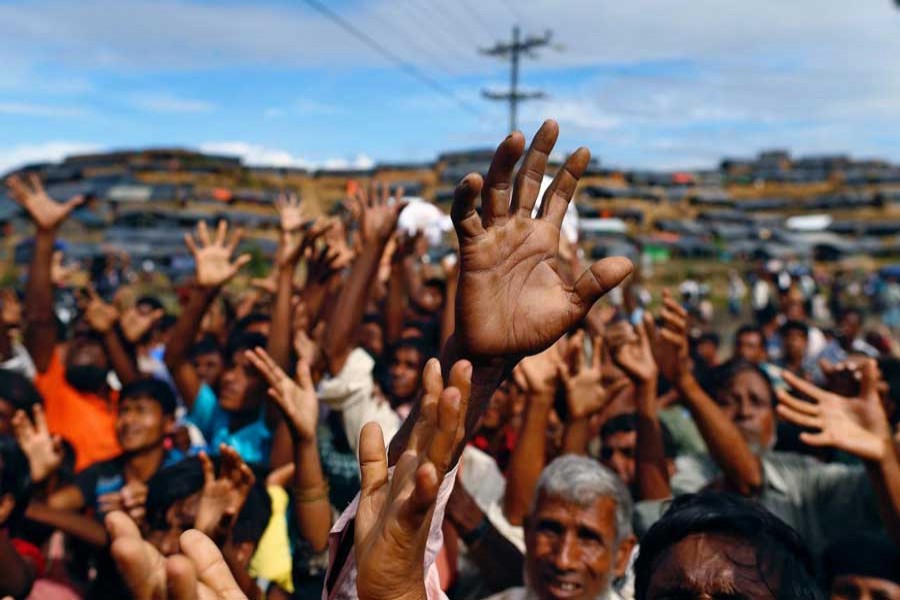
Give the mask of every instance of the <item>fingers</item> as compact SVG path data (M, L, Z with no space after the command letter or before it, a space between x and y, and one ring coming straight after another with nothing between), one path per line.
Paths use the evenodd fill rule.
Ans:
M510 214L517 214L522 217L530 218L545 174L549 156L557 140L559 132L558 124L552 120L546 120L534 137L522 165L517 173L510 206Z
M217 227L215 239L215 245L222 245L225 243L227 232L227 225L224 219L220 219L217 224Z
M436 429L426 454L428 461L435 465L438 477L442 478L446 472L453 458L458 438L458 434L461 424L460 420L461 396L458 389L448 387L441 394L438 404L438 416Z
M241 241L243 234L243 229L239 227L234 229L230 240L226 246L230 255L234 253L237 249ZM224 235L223 237L223 244L224 242Z
M210 485L215 479L215 472L213 463L209 456L204 452L200 452L198 455L199 462L200 461L204 478L204 485Z
M484 186L484 181L478 173L472 173L463 178L456 188L451 209L451 217L459 239L467 237L477 237L485 233L484 227L475 207L475 201Z
M798 426L813 429L821 429L823 425L822 418L813 416L800 412L785 404L779 404L776 408L777 414L784 420Z
M879 371L877 362L873 359L867 359L862 362L860 369L861 373L860 393L860 397L864 399L878 398L878 389Z
M590 162L590 152L586 147L581 147L568 157L566 161L543 196L540 212L542 218L552 223L557 227L561 226L570 201L573 196L579 180Z
M210 239L207 225L205 221L201 220L197 226L197 236L201 244L205 247L210 245Z
M198 249L191 234L184 234L184 242L188 249L191 254L196 258L198 251Z
M610 290L618 285L632 272L633 268L631 261L623 257L610 257L594 263L579 277L574 286L574 291L583 310L582 318L596 301Z
M193 562L185 556L181 555L176 555L167 559L165 566L167 595L170 600L198 600L198 590L197 573Z
M444 388L439 359L431 358L426 364L423 370L423 381L424 393L421 398L419 414L406 448L420 452L431 438L437 421L437 407L439 398Z
M524 151L524 136L517 131L512 133L500 143L494 155L486 177L482 191L482 224L486 229L494 224L501 225L506 222L508 215L512 182L513 169Z
M64 201L64 206L67 211L71 211L79 206L84 203L85 199L84 195L79 194L79 195L74 196L65 202Z
M298 360L296 368L296 380L300 387L305 390L312 390L314 389L309 362L306 359L302 358Z
M235 273L245 266L252 260L252 256L249 254L242 254L237 258L232 266L233 270Z
M359 459L361 482L361 499L368 498L388 483L388 471L387 458L381 426L374 422L369 422L361 430L359 442Z
M180 543L182 551L193 564L199 576L200 583L210 588L216 598L237 598L244 597L219 549L211 539L199 531L195 530L190 530L183 533L180 538Z
M784 369L782 375L786 383L793 389L805 396L817 402L822 401L830 393L824 390Z

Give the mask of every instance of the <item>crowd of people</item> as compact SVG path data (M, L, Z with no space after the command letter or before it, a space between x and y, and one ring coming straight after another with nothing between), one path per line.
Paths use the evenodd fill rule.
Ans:
M755 285L753 322L737 329L731 357L699 309L700 285L637 304L629 299L633 266L617 256L583 266L577 254L560 248L560 226L591 155L583 147L570 155L541 198L538 193L559 128L547 120L529 145L518 131L500 142L487 175L469 174L456 187L452 210L458 250L436 265L419 237L398 234L397 222L406 202L384 184L358 189L336 217L308 219L303 202L287 194L276 205L282 231L268 278L233 292L250 255L239 254L241 234L224 223L201 225L184 239L196 267L190 285L138 296L127 282L98 272L92 286L69 292L58 287L57 234L80 199L51 199L36 176L11 175L5 184L33 223L34 243L23 289L3 289L0 353L0 598L241 599L245 598L476 599L900 599L900 380L900 368L889 347L873 347L863 333L879 317L836 304L831 323L812 318L800 277L771 288L763 305ZM179 311L167 311L162 294L178 295ZM615 288L623 302L599 300Z

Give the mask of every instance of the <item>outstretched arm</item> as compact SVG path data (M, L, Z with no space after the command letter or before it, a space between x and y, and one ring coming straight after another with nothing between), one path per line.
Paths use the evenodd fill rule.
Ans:
M889 534L900 546L900 458L892 436L891 428L880 401L877 390L878 374L876 361L869 359L862 366L860 398L846 398L822 389L788 372L784 372L785 381L796 391L810 399L809 403L798 399L783 390L779 392L778 414L787 421L814 431L800 433L800 440L813 447L830 447L843 450L860 458L864 463L875 492L881 517Z
M58 229L67 218L73 209L83 202L83 197L77 196L64 203L58 203L47 195L37 175L32 174L27 181L17 175L10 177L7 183L11 197L25 209L36 227L36 231L31 262L26 285L26 319L25 344L39 372L45 372L49 366L57 340L57 327L53 305L54 289L51 274L54 245Z
M687 313L665 292L662 314L664 325L658 332L652 327L651 338L656 360L662 372L680 392L714 460L722 470L728 483L734 490L743 495L752 495L759 491L763 483L762 464L752 452L737 428L701 387L691 372L688 364Z
M241 233L239 229L227 241L227 226L223 220L219 222L215 238L211 239L205 222L201 221L197 228L197 242L189 235L185 235L185 242L193 256L196 264L196 278L194 288L174 327L164 358L165 363L188 409L192 407L200 388L200 380L193 366L187 358L205 313L224 285L251 259L247 254L240 255L233 263L231 258L240 241Z
M350 274L338 297L334 310L328 319L323 344L323 350L330 374L339 374L354 345L356 332L363 318L369 293L387 243L395 231L400 212L406 206L402 201L402 190L398 190L394 203L389 205L388 186L383 184L379 193L374 186L368 194L360 188L355 199L361 214L360 226L363 251L359 253L352 265Z
M641 500L665 499L671 497L667 463L662 434L662 427L658 417L657 406L657 391L658 369L654 359L647 329L652 326L652 316L645 315L644 322L633 328L623 321L625 332L624 338L617 330L618 324L610 328L610 344L613 349L613 357L616 363L629 377L635 386L637 410L637 436L635 474L638 491Z
M624 280L633 268L628 259L616 257L595 262L572 284L562 280L556 268L561 223L578 182L590 160L590 151L581 147L570 155L544 194L538 216L531 218L549 158L558 136L558 124L548 119L537 133L515 177L512 172L524 152L525 140L521 132L514 132L498 146L485 180L478 174L467 175L456 188L451 212L460 246L460 272L456 303L456 330L443 348L441 361L445 374L457 359L468 359L473 363L472 390L472 407L467 416L466 439L471 439L493 393L522 357L538 353L547 348L584 318L597 299ZM405 425L394 439L398 447L402 447L409 428ZM481 196L481 214L476 209L476 199Z

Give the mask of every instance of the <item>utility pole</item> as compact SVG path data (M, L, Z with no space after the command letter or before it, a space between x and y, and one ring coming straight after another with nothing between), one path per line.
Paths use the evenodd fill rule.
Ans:
M514 25L511 43L499 42L491 48L481 49L482 54L504 58L509 57L511 65L509 90L501 92L486 90L481 91L484 97L491 100L505 101L509 102L509 131L516 131L518 102L527 100L544 98L545 94L541 91L525 92L519 91L519 61L522 54L530 58L537 58L534 50L550 43L551 39L551 32L547 31L543 36L529 36L521 41L519 27Z

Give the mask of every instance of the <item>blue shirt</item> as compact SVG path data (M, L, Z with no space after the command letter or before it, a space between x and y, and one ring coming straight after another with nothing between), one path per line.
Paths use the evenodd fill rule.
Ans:
M235 449L245 462L268 469L272 440L272 433L266 425L264 408L260 408L260 414L257 420L235 431L230 431L229 425L231 420L231 415L220 407L216 395L208 385L203 384L200 389L187 419L199 429L205 438L211 455L217 455L220 444L225 444Z

